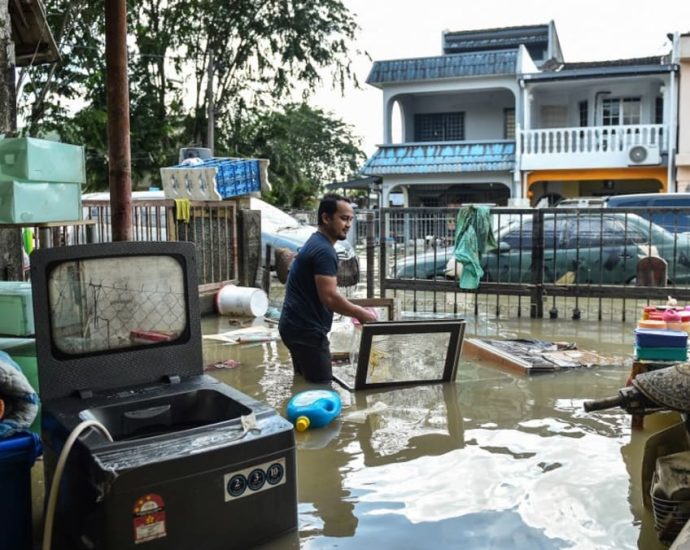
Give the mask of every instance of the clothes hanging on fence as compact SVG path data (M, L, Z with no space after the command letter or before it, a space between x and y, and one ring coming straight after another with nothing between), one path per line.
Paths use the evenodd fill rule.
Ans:
M189 199L184 198L180 199L174 199L175 203L175 216L176 220L184 222L189 223L191 216L191 203Z
M462 264L463 267L458 286L462 289L476 289L484 273L481 264L481 259L486 251L497 247L491 223L491 216L489 207L472 205L461 208L457 216L456 222L454 254L455 259Z

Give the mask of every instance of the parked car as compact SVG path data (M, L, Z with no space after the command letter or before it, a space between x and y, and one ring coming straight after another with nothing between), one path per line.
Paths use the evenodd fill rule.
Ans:
M392 272L396 278L432 279L436 277L444 277L447 264L454 258L453 253L454 247L445 247L426 249L422 250L416 254L406 256L400 261L394 263Z
M636 214L608 211L589 214L546 214L544 218L544 282L551 283L557 282L587 284L627 284L635 281L638 259L650 255L663 257L668 263L668 278L671 283L684 284L690 283L690 233L674 234ZM510 283L529 283L532 279L532 246L533 218L527 218L511 225L498 233L499 247L485 254L482 264L485 274L483 280ZM453 257L451 247L404 258L395 271L396 278L429 278L446 276L448 263Z
M598 197L580 197L564 199L558 203L557 207L581 208L586 207L625 208L635 208L637 214L673 233L690 232L690 193L645 193L643 194L627 194ZM666 208L675 210L656 211L649 208Z
M270 245L273 249L280 248L286 248L296 253L316 230L316 226L308 225L299 221L295 218L261 199L250 197L250 209L261 211L262 237L262 255L265 254L266 245ZM349 260L355 257L355 251L349 241L336 241L335 247L339 261Z
M576 282L580 284L626 284L635 281L638 259L648 256L659 256L668 262L668 280L673 283L690 283L690 233L674 234L636 214L607 211L606 213L551 215L544 215L544 282ZM486 255L484 259L485 279L491 281L517 283L531 282L533 219L527 219L523 224L511 226L499 235L499 248Z

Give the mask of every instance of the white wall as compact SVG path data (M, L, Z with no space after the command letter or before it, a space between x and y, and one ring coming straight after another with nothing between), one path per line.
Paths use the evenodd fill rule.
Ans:
M642 97L641 124L653 124L655 113L655 98L660 95L660 86L668 87L668 75L655 75L644 79L615 79L592 81L580 84L576 84L571 81L552 83L528 84L527 90L531 97L529 112L529 128L543 128L544 122L541 117L542 106L566 106L568 113L568 126L579 127L579 102L588 100L588 126L601 126L602 100L607 98L626 97ZM665 119L668 119L669 106L667 99L664 103ZM607 90L610 94L596 94Z
M504 109L515 108L515 98L510 91L497 90L480 93L467 93L451 95L430 95L416 96L410 100L410 109L406 114L407 126L406 130L407 141L412 141L414 136L414 114L420 114L454 112L464 112L465 130L465 140L470 141L504 139Z
M425 81L387 85L383 90L384 114L384 144L392 144L392 126L393 106L396 101L402 113L403 142L411 142L414 138L414 113L452 112L465 111L465 139L469 141L482 140L503 140L503 108L515 108L519 90L518 84L514 77L489 77L484 78L447 79L435 81Z

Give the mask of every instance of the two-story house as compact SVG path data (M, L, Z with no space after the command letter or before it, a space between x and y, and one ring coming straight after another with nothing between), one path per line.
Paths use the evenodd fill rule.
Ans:
M500 204L533 204L545 197L554 202L562 197L671 190L673 151L677 94L676 64L670 56L587 63L567 63L563 58L554 22L544 25L443 33L443 52L441 56L375 62L366 82L383 90L383 143L362 169L362 174L381 178L382 205L388 205L393 194L400 193L406 206L450 205L471 202L486 202Z

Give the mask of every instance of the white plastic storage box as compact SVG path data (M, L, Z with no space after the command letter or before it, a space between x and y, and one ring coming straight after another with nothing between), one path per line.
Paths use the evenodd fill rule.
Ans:
M26 336L34 334L34 318L32 300L32 288L31 283L26 282L6 281L0 281L0 334L11 336Z
M81 183L42 183L11 181L0 181L0 223L38 223L60 221L73 221L80 220L82 212L81 199Z
M0 180L25 180L37 182L85 183L85 163L84 148L80 146L33 138L9 138L0 140Z

